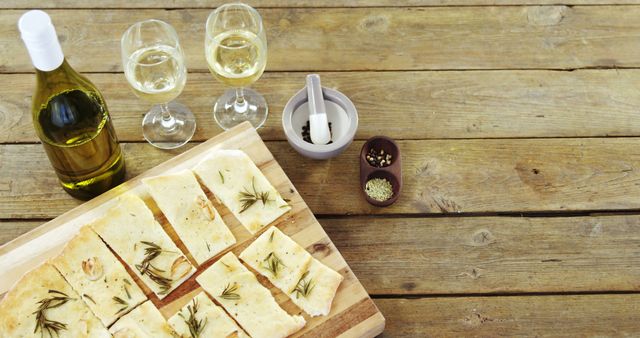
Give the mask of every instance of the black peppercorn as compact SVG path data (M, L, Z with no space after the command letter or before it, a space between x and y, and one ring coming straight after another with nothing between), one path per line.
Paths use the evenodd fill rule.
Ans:
M303 125L302 128L302 136L303 140L309 143L313 143L310 136L310 123L307 119L306 125ZM329 122L329 126L330 134L332 131L332 124L333 123ZM329 144L330 144L334 141L329 141L328 145Z

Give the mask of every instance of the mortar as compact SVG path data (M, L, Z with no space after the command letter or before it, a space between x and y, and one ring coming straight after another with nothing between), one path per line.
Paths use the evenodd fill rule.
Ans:
M331 138L332 143L324 145L310 143L303 140L302 132L302 128L309 119L309 112L308 105L307 92L306 87L300 90L288 101L283 110L282 121L284 131L290 145L299 153L304 156L315 159L326 159L334 157L343 152L352 142L356 132L358 124L358 117L356 108L349 98L340 92L331 88L322 87L328 120L331 124L332 134Z

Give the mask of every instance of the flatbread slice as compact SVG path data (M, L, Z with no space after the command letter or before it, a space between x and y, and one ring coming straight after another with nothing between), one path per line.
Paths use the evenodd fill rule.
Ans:
M54 258L51 262L73 288L82 298L91 310L102 322L107 327L117 320L121 316L147 299L145 295L126 271L124 267L90 227L84 226L75 237L68 242L61 254Z
M232 245L237 241L201 188L194 174L189 170L184 170L179 173L149 178L143 180L150 194L161 210L197 263L201 264Z
M90 225L96 232L146 285L161 299L167 295L195 272L195 269L154 218L152 213L138 196L131 193L126 193L120 197L116 206L112 208L101 218L95 221Z
M266 277L277 287L291 298L292 302L298 306L311 316L327 315L330 311L332 302L338 287L343 279L342 275L329 268L313 257L300 245L275 227L270 227L240 254L241 259L258 272Z
M179 336L185 338L206 337L249 337L226 313L223 309L213 303L209 297L202 291L195 297L177 313L168 320L169 323Z
M331 309L332 302L339 286L343 279L342 275L328 267L318 260L314 258L308 268L298 282L295 288L289 295L293 303L295 304L311 316L324 316L328 315Z
M0 303L0 337L41 337L56 336L61 338L92 337L111 337L108 331L100 321L91 311L84 302L51 264L45 263L24 275Z
M271 227L264 232L239 255L239 258L261 274L267 277L272 283L286 294L292 292L302 275L306 270L313 258L305 249L275 227Z
M176 334L159 311L150 301L146 301L119 319L111 326L109 330L113 335L114 338L174 338Z
M215 298L227 311L246 331L250 335L254 337L275 338L286 337L302 329L306 322L302 316L290 315L279 306L269 290L260 284L254 274L241 264L237 257L231 252L225 255L195 279L209 295Z
M240 150L217 150L195 167L194 171L208 189L214 193L217 199L221 201L250 233L254 234L263 227L268 225L292 208L284 200L246 153Z

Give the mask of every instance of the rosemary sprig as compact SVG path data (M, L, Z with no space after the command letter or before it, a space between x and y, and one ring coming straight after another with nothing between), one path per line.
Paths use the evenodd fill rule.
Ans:
M199 338L205 327L207 323L207 318L205 317L204 319L198 320L195 316L198 311L198 304L197 299L193 299L192 305L188 305L187 308L189 315L188 317L185 317L181 311L179 315L185 322L189 329L190 334L192 338Z
M146 275L154 282L160 286L161 292L158 294L164 294L168 293L172 283L172 279L161 276L159 273L163 271L153 267L150 263L146 263L146 265L142 264L135 265L136 267L142 275Z
M145 249L145 260L142 261L150 261L154 259L164 252L169 253L175 253L177 252L167 250L163 250L160 246L152 242L146 241L141 241L141 243L147 246Z
M59 331L67 329L67 324L61 322L48 319L46 315L47 310L59 307L67 303L72 298L62 292L55 290L50 290L47 292L53 296L45 298L38 302L39 305L37 310L32 314L36 314L36 325L34 330L34 334L40 331L43 338L45 331L50 337L59 336Z
M171 251L163 250L160 246L152 242L144 241L140 242L148 247L145 248L145 257L141 263L135 265L136 267L142 275L146 275L154 282L159 285L161 290L160 294L166 294L169 290L171 286L172 279L165 277L159 274L165 271L157 268L151 264L151 261L159 256L163 252L173 252Z
M239 193L240 197L239 201L242 203L241 210L238 212L240 213L244 212L258 201L262 201L264 207L268 201L274 201L268 197L270 197L269 191L258 192L255 187L255 177L252 177L252 192L245 187L244 190Z
M315 285L312 279L306 280L304 279L308 276L309 272L310 271L306 271L301 277L298 282L292 293L296 293L296 298L299 298L300 295L304 296L302 297L306 297L310 294L313 289Z
M231 300L236 300L240 299L240 295L236 292L238 289L238 285L234 283L233 285L227 284L227 285L221 294L220 297L224 299Z
M122 307L116 312L116 316L117 315L126 310L129 306L128 302L119 297L115 296L112 298L115 303L122 305Z
M262 267L272 273L274 277L277 277L279 270L280 270L285 266L282 262L276 255L274 252L270 252L267 256L263 261Z
M224 176L221 171L218 171L221 181L222 185L223 184L225 183L225 179Z

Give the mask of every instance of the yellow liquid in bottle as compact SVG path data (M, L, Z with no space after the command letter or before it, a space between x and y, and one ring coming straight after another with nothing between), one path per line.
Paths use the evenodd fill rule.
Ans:
M80 199L89 199L124 181L125 171L124 161L105 104L98 95L78 89L73 89L57 93L41 106L34 117L38 121L35 125L45 150L63 188L71 195Z

